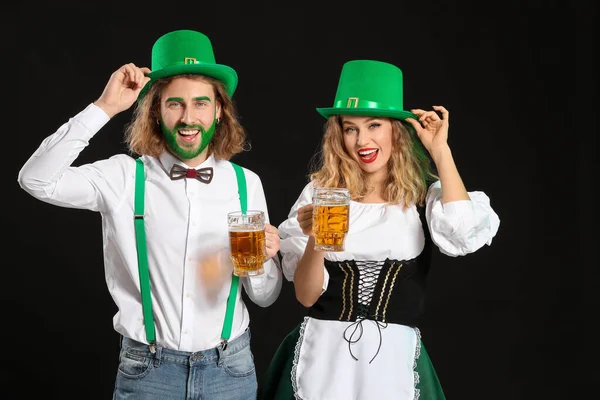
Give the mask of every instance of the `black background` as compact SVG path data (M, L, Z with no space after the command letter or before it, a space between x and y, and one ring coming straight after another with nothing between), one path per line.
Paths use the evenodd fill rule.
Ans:
M232 159L261 175L273 225L283 221L307 180L308 163L319 145L324 120L314 109L332 104L342 64L349 59L376 59L397 64L404 72L405 108L429 108L440 103L451 111L450 145L467 189L485 191L501 220L500 229L492 244L467 257L451 258L436 254L428 281L427 320L420 330L448 399L574 399L585 384L595 382L582 374L596 363L589 355L587 367L576 358L586 347L581 311L584 291L591 290L597 202L595 176L597 143L597 75L596 5L550 1L472 2L424 1L408 2L240 2L190 3L174 2L77 5L40 8L19 3L4 9L2 26L3 168L3 255L0 398L13 399L54 398L110 399L116 374L119 340L111 325L115 308L104 281L100 215L89 212L56 207L37 201L18 188L17 172L45 137L99 96L111 73L127 62L149 67L151 46L160 35L175 29L196 29L211 37L217 61L237 70L240 82L234 98L253 149ZM292 284L286 281L276 304L263 310L250 303L253 348L259 380L282 338L299 323L306 310L295 300ZM77 165L126 151L122 141L123 126L131 118L131 109L111 119L76 161ZM584 321L595 320L593 310Z

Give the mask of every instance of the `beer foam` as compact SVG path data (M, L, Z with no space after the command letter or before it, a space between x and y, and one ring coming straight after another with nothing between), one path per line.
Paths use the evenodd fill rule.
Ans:
M314 204L320 206L331 206L329 207L338 206L345 206L349 205L349 203L342 200L335 202L337 201L331 200L316 200L315 199Z
M259 232L265 230L263 229L259 229L251 227L230 227L229 230L231 232Z

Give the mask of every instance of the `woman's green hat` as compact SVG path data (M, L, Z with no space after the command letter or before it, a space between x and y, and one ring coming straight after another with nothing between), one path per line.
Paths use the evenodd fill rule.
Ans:
M394 65L385 62L370 60L353 60L347 62L343 65L333 106L329 108L317 108L318 112L326 118L335 115L349 115L383 117L393 118L403 120L409 117L417 119L414 114L403 109L403 72Z
M199 74L212 77L220 81L225 85L226 91L231 97L235 91L238 81L237 72L231 67L216 63L211 42L207 36L199 32L191 30L178 30L164 34L152 46L151 67L152 72L147 75L151 79L141 91L138 98L142 97L156 80L166 77L184 74Z

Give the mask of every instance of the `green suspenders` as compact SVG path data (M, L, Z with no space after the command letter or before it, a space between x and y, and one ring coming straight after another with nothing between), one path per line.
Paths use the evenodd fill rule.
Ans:
M144 222L144 192L145 186L144 165L141 158L136 158L136 172L134 206L134 221L135 227L139 274L143 316L146 334L146 338L150 346L151 352L155 353L155 344L156 340L151 298L151 293ZM226 313L221 335L223 349L227 347L227 342L230 336L233 322L233 316L235 307L239 281L239 276L232 275L232 280L227 305ZM244 214L247 210L247 195L245 175L242 168L238 164L231 163L234 168L236 175L241 209Z
M152 309L147 254L147 250L144 223L144 196L145 182L143 161L139 157L136 161L136 175L134 205L134 219L138 260L138 268L140 280L140 287L142 302L143 317L146 331L146 338L150 345L152 352L154 352L155 332Z

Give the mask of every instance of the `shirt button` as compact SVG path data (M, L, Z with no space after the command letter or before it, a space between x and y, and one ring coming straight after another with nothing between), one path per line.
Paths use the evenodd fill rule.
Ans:
M192 297L190 293L188 291L186 294L186 297L191 298Z

